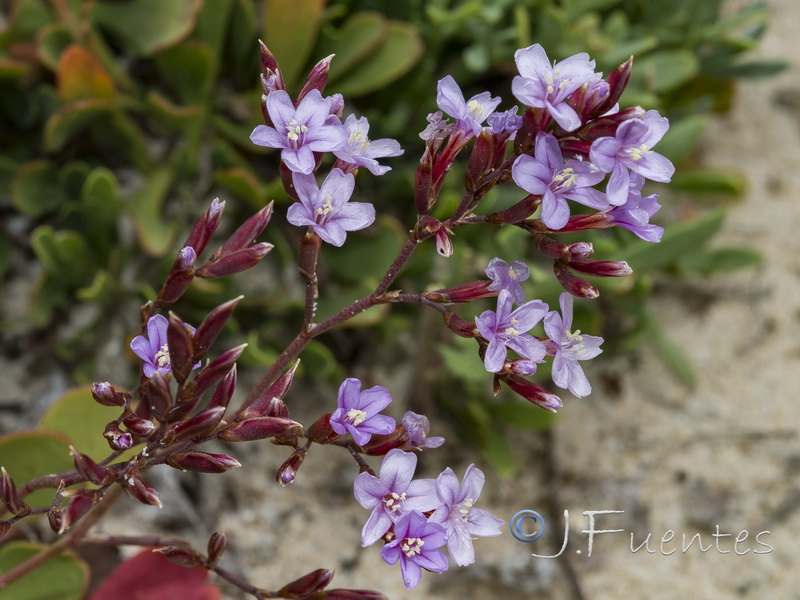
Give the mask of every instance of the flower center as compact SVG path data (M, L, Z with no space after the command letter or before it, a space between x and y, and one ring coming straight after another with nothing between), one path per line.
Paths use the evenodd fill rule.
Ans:
M476 119L480 118L481 114L483 113L484 109L483 105L474 99L469 101L466 105L471 115Z
M401 546L401 549L408 558L412 558L416 555L421 554L424 541L420 538L405 538Z
M287 138L293 143L293 147L296 147L302 144L301 137L302 134L308 131L308 127L305 125L301 125L294 119L286 125L287 133Z
M646 144L642 143L639 147L633 147L628 149L628 154L633 161L637 161L650 152Z
M505 329L505 335L516 336L520 335L521 332L514 327L519 322L516 318L511 318L510 322L511 326Z
M323 206L316 209L316 214L323 218L319 220L324 220L324 217L330 213L333 212L334 208L332 205L332 196L328 195L325 199Z
M582 339L581 331L577 329L574 333L570 331L566 331L566 337L562 345L565 349L569 349L579 356L586 353Z
M361 152L365 152L368 148L370 144L369 138L365 136L361 130L356 129L351 132L349 138L349 142L353 148L357 145L360 151Z
M392 492L383 497L383 501L386 508L390 513L395 513L401 509L406 499L406 493L404 492L399 494L395 492Z
M347 412L347 417L355 427L364 422L367 418L367 413L361 410L353 408Z
M458 509L458 513L453 516L463 522L467 522L468 520L470 510L473 506L475 501L473 498L468 498L460 505L460 509L457 504L456 508Z
M154 356L154 363L160 368L170 365L169 350L167 344L163 344L159 350Z
M552 187L553 191L564 190L569 188L575 185L577 181L577 176L574 172L574 168L568 167L553 176L552 182Z
M519 277L518 276L513 267L509 267L509 275L510 279L515 280Z

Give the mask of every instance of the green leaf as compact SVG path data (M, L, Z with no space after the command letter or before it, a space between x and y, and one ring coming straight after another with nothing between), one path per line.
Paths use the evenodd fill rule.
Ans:
M43 64L53 71L57 69L61 54L74 40L68 27L62 23L51 23L40 30L37 35L37 53L40 60Z
M119 415L121 409L103 406L94 401L91 394L91 384L70 389L51 405L42 417L38 425L41 429L55 431L66 436L74 447L80 452L89 456L94 460L98 462L106 458L111 452L103 434L105 426Z
M696 380L696 373L689 359L680 346L676 344L665 334L661 328L655 321L651 321L648 328L649 334L649 339L658 353L660 357L676 377L686 385L690 387L694 387Z
M72 230L55 231L50 225L43 225L36 228L31 235L31 246L49 276L63 285L72 286L80 285L86 281L91 273L94 264L86 242L81 234Z
M85 563L70 553L63 553L49 560L41 566L16 581L3 590L3 600L81 600L88 588L89 578L89 569ZM0 573L5 573L48 548L46 545L20 541L12 541L0 547Z
M107 299L110 295L113 288L113 281L108 272L104 270L97 270L91 284L76 291L76 296L79 300L86 301L101 301Z
M708 116L700 114L694 114L670 123L669 129L655 150L674 162L678 162L688 157L697 146L708 123Z
M744 191L746 184L744 177L734 172L718 171L702 169L679 173L675 175L670 183L671 187L697 193L729 194L736 195L741 195Z
M174 227L166 222L162 215L162 205L171 186L173 177L171 170L167 167L161 167L154 171L126 203L133 217L138 239L143 251L150 256L157 258L164 256L171 247L176 232Z
M695 53L687 49L660 51L638 60L632 74L632 78L645 81L646 89L661 93L669 91L687 82L699 72L699 60Z
M57 167L48 160L38 160L26 164L19 168L14 177L10 191L11 201L17 211L31 218L37 218L53 211L69 199L57 182Z
M331 66L329 77L329 84L332 84L352 69L356 64L364 59L376 50L386 36L387 26L387 20L379 13L368 11L362 11L351 16L336 33L332 38L322 40L320 56L336 54Z
M148 113L158 121L159 125L165 129L168 133L177 133L189 128L193 127L195 123L203 118L205 111L204 106L180 106L173 103L158 92L154 90L149 90L145 97L148 109Z
M734 64L726 67L721 67L714 70L712 76L719 78L747 78L770 77L785 71L791 63L781 60L763 60L761 61L752 61Z
M266 0L264 17L263 40L278 62L288 89L293 90L308 61L317 38L317 34L326 0Z
M45 125L44 136L44 144L46 152L53 153L60 151L69 140L102 117L110 114L114 109L114 104L112 100L97 98L91 98L73 102L63 107L49 118Z
M198 104L204 102L210 92L214 82L215 58L212 47L203 42L191 40L164 50L155 56L155 62L162 76L183 104Z
M171 0L167 2L160 0L129 0L125 2L99 2L94 4L90 14L92 22L112 34L124 49L136 55L148 57L184 39L194 28L199 11L202 6L202 0Z
M17 432L0 437L0 466L4 467L14 481L18 490L31 480L53 473L59 473L73 469L73 462L70 456L68 439L56 432L30 431L28 432ZM25 497L25 501L34 508L49 506L54 499L55 489L46 488L36 491Z
M682 271L695 272L706 275L717 273L729 272L757 266L762 262L763 258L759 252L750 248L740 247L731 247L695 252L684 256L679 259L679 266Z
M448 344L440 344L438 349L448 373L460 379L481 384L486 381L487 375L481 364L477 351L478 346L474 340L460 337L453 337Z
M675 262L678 258L696 251L718 231L722 224L725 214L721 209L711 212L699 219L692 221L679 223L666 228L660 243L654 244L638 240L632 243L626 250L626 260L634 270L649 270L666 267Z
M514 426L534 430L543 430L552 426L558 418L556 414L539 408L528 403L512 402L504 402L497 404L490 404L489 409L492 415L497 418L501 419Z
M418 62L422 55L424 47L420 34L413 25L407 23L391 21L387 26L386 36L380 46L366 58L355 65L350 72L339 81L335 87L335 91L351 97L368 93L384 87L406 73Z

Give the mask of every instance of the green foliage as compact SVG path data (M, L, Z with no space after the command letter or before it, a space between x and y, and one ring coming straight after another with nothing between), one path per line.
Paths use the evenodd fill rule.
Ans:
M2 460L0 466L3 466L15 482L18 490L29 481L53 473L67 471L73 468L73 462L69 453L69 440L59 432L37 431L13 433L0 437L0 456ZM53 502L54 493L52 489L42 489L34 492L23 499L34 508L49 506Z
M65 553L52 558L34 571L22 577L3 591L3 600L79 600L84 597L89 581L89 571L85 563L71 554ZM46 549L45 545L21 541L12 541L0 547L0 573L5 573Z

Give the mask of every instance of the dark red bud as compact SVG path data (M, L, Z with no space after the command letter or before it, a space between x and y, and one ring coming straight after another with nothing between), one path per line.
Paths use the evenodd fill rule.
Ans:
M525 379L516 375L511 375L504 379L509 388L530 402L548 411L555 412L563 405L559 397L543 388Z
M227 543L226 533L222 532L213 532L209 539L207 546L207 559L210 566L215 565L220 559L224 553Z
M589 275L601 277L621 277L634 273L626 261L621 261L581 260L576 259L568 262L569 267L579 272Z
M109 382L95 382L92 387L92 395L94 400L103 406L116 407L121 407L125 406L129 397L127 394L122 394L117 392Z
M66 507L61 510L60 526L57 533L62 534L69 529L72 525L80 520L102 497L96 490L69 489L64 492L63 496L70 499Z
M160 554L172 562L185 567L197 567L202 564L202 560L199 554L192 549L179 546L161 546L163 547L154 548L153 552Z
M211 205L196 223L191 233L183 245L185 247L191 247L194 249L196 256L199 256L205 248L211 236L219 225L220 220L225 208L225 201L221 202L217 199L214 199Z
M193 344L194 336L185 323L178 317L170 311L169 316L169 322L167 330L167 338L172 372L178 382L183 383L191 371L194 364L192 360L193 352Z
M306 437L312 441L319 444L327 444L343 436L335 432L330 425L331 412L321 417L306 430Z
M451 236L453 232L444 226L435 232L434 236L436 249L439 254L443 257L448 258L452 255L454 251Z
M194 351L192 360L196 363L197 361L202 360L232 314L236 306L243 296L239 296L214 308L206 317L196 330L194 337Z
M298 470L305 458L306 452L305 450L300 449L296 451L281 465L276 473L276 481L282 488L294 482Z
M165 281L163 286L157 297L157 301L160 306L166 306L174 303L182 296L194 278L195 273L194 266L197 256L195 250L190 246L185 246L179 252L175 262Z
M243 410L237 418L239 420L255 417L267 416L288 417L288 411L282 401L292 384L295 373L300 363L299 359L287 372L282 375L272 384L249 406Z
M200 370L196 376L187 384L186 389L187 398L198 397L224 377L229 374L236 361L247 346L247 343L230 349L222 353Z
M24 516L31 510L18 493L15 483L4 467L0 467L0 499L5 505L7 510L12 514L16 516Z
M547 257L559 260L570 256L569 247L567 244L557 241L543 234L538 233L533 236L534 242L541 253L542 252Z
M332 590L323 591L316 594L309 598L309 600L389 600L386 596L380 592L369 590L332 589Z
M141 388L142 392L142 400L149 408L151 413L160 421L165 421L174 403L168 377L159 371L155 371L151 377L145 381Z
M72 455L75 467L79 474L95 485L104 486L113 482L116 478L116 474L114 470L97 464L96 462L87 455L79 453L74 447L70 446L70 454Z
M564 264L559 261L554 261L554 272L563 289L574 296L590 299L594 299L599 296L599 292L596 287L584 279L573 274Z
M492 224L501 225L520 223L534 214L540 205L543 197L539 195L528 195L520 201L505 209L491 214L486 217L487 222Z
M528 107L522 115L523 123L521 127L517 132L514 143L514 153L518 155L526 153L533 148L537 134L541 131L545 131L550 120L549 114L543 109Z
M626 61L609 74L606 80L609 85L609 96L593 111L595 115L601 115L612 109L618 101L629 82L632 68L633 55Z
M299 104L306 95L311 91L315 89L322 92L327 84L331 62L335 55L330 55L317 63L312 69L298 95L296 104Z
M123 419L123 423L129 431L138 437L146 439L152 435L157 429L155 424L150 419L143 419L137 415L131 414Z
M138 473L131 473L124 478L127 484L126 491L134 498L143 504L156 506L162 509L162 504L158 492L144 480L142 476Z
M195 451L189 451L171 456L166 461L168 465L179 470L206 473L223 473L242 466L237 460L227 455L210 453Z
M233 423L220 433L219 438L226 441L235 442L251 441L279 436L283 436L287 434L293 433L297 435L301 432L302 428L301 424L289 419L277 417L256 417Z
M397 425L395 429L392 433L383 435L372 435L368 443L362 446L367 455L376 456L383 456L393 449L405 446L408 439L407 433L405 429L402 425Z
M435 203L435 197L431 196L432 186L432 172L434 155L434 151L430 146L426 146L426 148L415 173L414 184L414 200L417 213L421 215L428 215Z
M212 431L219 423L225 412L225 407L217 406L218 407L208 408L200 412L188 420L177 423L169 430L169 442L170 444L177 440L188 438L199 438L203 437Z
M491 131L484 129L476 139L468 162L465 180L465 187L466 191L471 193L475 191L487 174L491 172L494 164L496 140Z
M235 363L228 373L217 386L206 408L222 407L227 408L236 386L237 376L237 368Z
M286 585L277 592L277 597L296 598L307 598L316 592L326 587L330 582L334 575L333 571L325 569L318 569L293 581Z
M267 206L263 208L244 222L212 256L211 261L217 260L222 256L241 250L250 246L255 243L256 238L261 234L269 222L273 212L273 204L271 201Z
M107 425L103 434L109 444L110 448L114 451L127 450L133 446L133 438L130 433L122 432L116 422L112 422Z
M48 523L52 531L59 534L62 530L63 524L63 517L62 510L56 506L52 506L47 512ZM2 539L2 535L0 535L0 539Z
M450 311L444 311L443 316L446 325L452 332L461 337L470 338L474 338L480 335L474 322L468 321L456 314Z
M422 293L422 297L434 302L447 304L452 303L464 303L481 298L497 296L499 292L489 290L489 286L492 284L492 280L481 280L459 285L452 288L443 289Z
M258 243L244 249L227 254L214 261L211 261L197 270L196 274L198 277L211 279L235 274L254 267L274 246L269 243Z
M279 69L279 66L274 56L262 40L259 40L261 68L262 73L266 74L271 71L275 71Z

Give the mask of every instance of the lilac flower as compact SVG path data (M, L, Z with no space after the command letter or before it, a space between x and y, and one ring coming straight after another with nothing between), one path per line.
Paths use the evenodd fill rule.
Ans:
M649 242L659 242L663 234L663 227L649 223L649 219L662 207L658 203L658 194L653 194L643 198L641 194L641 189L645 179L636 173L632 173L630 177L630 183L627 202L620 206L614 206L607 214L611 217L614 224L629 230L642 239Z
M380 538L406 513L416 510L423 512L435 510L442 504L436 491L436 482L431 479L423 479L412 481L417 462L417 455L394 448L386 454L381 465L379 478L366 472L359 474L354 481L354 493L357 500L362 507L373 510L362 530L362 546L366 547L373 544Z
M544 319L544 327L547 334L555 345L555 356L552 369L552 377L555 384L563 389L567 389L574 395L578 397L585 397L591 393L591 387L578 361L591 359L599 355L602 351L599 346L604 342L602 337L581 334L580 330L571 333L573 313L573 299L571 295L565 292L560 295L561 316L557 311L550 311Z
M282 149L281 159L291 171L306 174L312 173L316 163L313 152L328 152L340 149L347 141L347 132L336 116L331 114L331 99L323 98L318 89L310 91L295 108L288 94L282 90L275 90L268 94L266 99L267 111L275 127L260 125L255 128L250 137L253 143L263 146Z
M517 115L518 107L515 106L508 110L503 112L496 112L492 114L487 118L487 122L494 134L499 134L505 132L512 134L511 140L518 130L522 127L523 121L522 117Z
M448 558L438 549L446 543L446 535L444 530L440 525L427 521L422 513L415 511L402 516L395 525L395 540L385 545L381 551L381 555L385 562L391 565L401 562L401 571L406 588L411 589L417 586L421 579L421 568L433 572L445 572L448 568Z
M525 295L520 285L521 282L527 280L530 276L530 272L529 268L525 263L518 261L511 262L511 265L499 258L495 257L490 262L485 272L492 281L488 289L494 291L506 290L510 292L516 304L523 304L525 300Z
M567 199L572 200L593 208L602 210L609 207L608 201L602 193L590 187L603 180L604 175L587 162L572 159L564 163L563 155L555 137L541 131L536 137L535 150L535 158L528 155L519 156L512 166L512 177L517 185L531 194L542 196L541 219L548 228L555 230L563 228L569 220L570 212Z
M512 312L512 298L509 290L502 290L498 296L497 311L486 311L476 318L475 323L481 335L489 342L485 352L484 363L486 371L496 373L501 371L506 360L508 347L524 358L534 362L542 362L546 352L545 346L538 340L526 332L533 328L544 317L548 310L548 306L540 300L529 301Z
M401 422L408 436L410 444L416 448L436 448L441 446L445 441L445 437L435 436L429 436L429 421L426 416L415 413L411 411L407 411L403 417Z
M167 331L169 324L167 318L162 315L155 315L148 320L147 327L147 337L140 335L135 337L130 343L130 347L137 356L144 361L143 366L144 375L149 378L157 371L163 374L171 373L171 367L167 336ZM186 326L193 334L195 329L187 324ZM194 370L199 367L201 363L199 362L193 366Z
M600 79L600 75L594 72L595 62L585 53L580 53L552 65L541 45L535 44L527 48L516 50L515 59L520 75L512 79L512 91L515 97L528 106L539 108L546 108L558 125L567 131L573 131L581 125L581 119L574 109L564 101L583 84L591 84Z
M487 510L474 508L474 504L480 495L486 479L482 471L470 464L464 475L463 484L459 484L457 476L449 466L437 479L437 491L443 503L429 518L429 522L441 524L447 533L447 542L449 554L459 566L466 566L475 562L474 550L472 540L473 536L484 537L498 536L504 521L496 518Z
M370 141L368 137L369 124L365 116L359 119L353 115L349 115L344 124L350 134L346 145L333 152L339 159L356 167L363 166L375 175L382 175L391 169L391 167L380 166L375 158L390 157L401 155L404 151L396 140L388 139L382 139Z
M339 169L333 169L320 187L317 187L315 176L294 173L292 179L300 202L292 205L287 212L287 220L297 226L310 226L325 241L335 246L342 246L346 239L346 232L364 229L375 221L375 209L370 203L348 202L354 188L354 175L344 173Z
M501 101L499 97L492 98L488 91L474 96L468 101L465 100L460 88L453 78L448 75L439 81L437 87L437 105L446 113L456 119L456 129L467 135L479 135L482 129L482 123L491 114Z
M611 173L607 188L607 194L611 205L621 205L627 203L630 174L628 169L654 181L669 182L674 172L674 166L666 157L650 150L663 136L669 128L669 122L665 117L661 117L656 110L648 110L642 119L629 119L620 124L613 137L608 136L598 138L592 143L589 156L592 163L605 173Z
M419 137L435 146L441 143L442 140L452 132L454 125L442 117L442 111L437 111L429 114L426 118L428 125L425 130L419 134Z
M378 414L391 403L392 399L385 387L377 386L361 391L361 381L355 378L348 378L340 386L338 396L338 408L330 417L330 427L338 434L350 433L357 444L362 445L366 444L373 434L387 434L393 432L396 426L396 422L391 416Z

